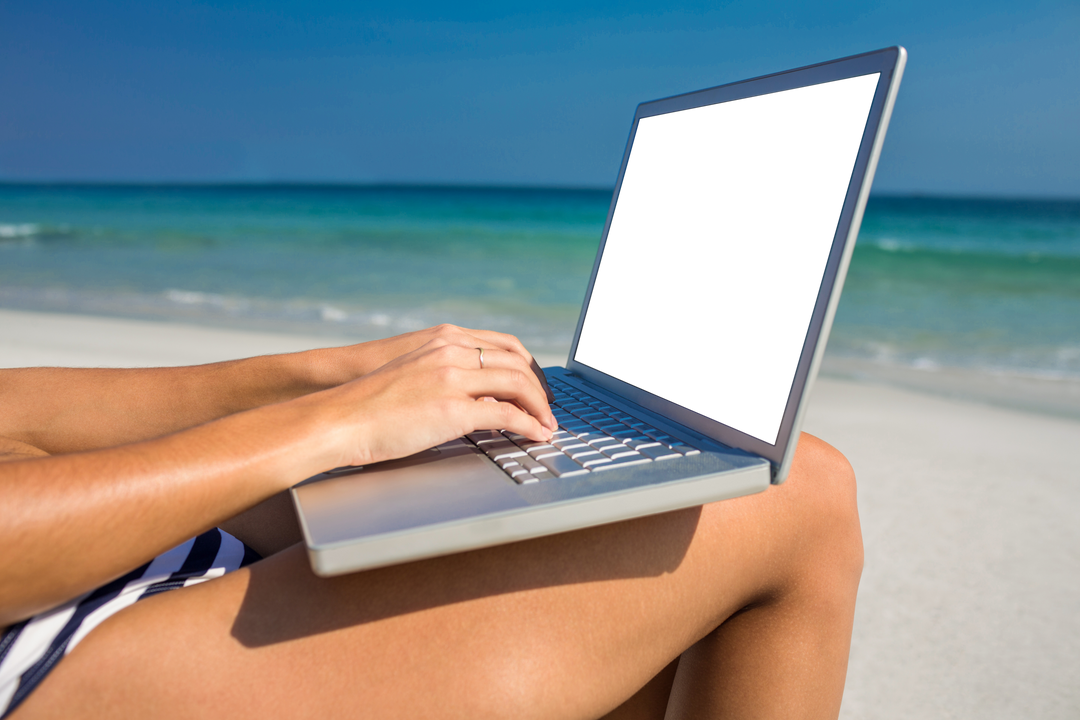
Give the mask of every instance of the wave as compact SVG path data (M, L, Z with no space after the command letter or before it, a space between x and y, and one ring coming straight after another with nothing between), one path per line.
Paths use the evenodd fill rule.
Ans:
M18 223L0 223L0 244L9 245L20 245L25 246L32 245L41 240L51 240L59 238L66 238L75 235L75 231L70 226L56 226L35 222L22 222Z
M1080 201L1035 201L929 198L875 198L869 202L861 229L861 244L876 246L884 251L901 252L923 249L961 254L976 253L1016 256L1034 255L1059 257L1080 257Z
M0 245L27 245L32 243L40 230L40 226L33 223L23 223L19 224L0 224Z
M20 238L33 236L39 232L40 226L33 223L25 223L21 224L0 224L0 238Z
M874 288L879 292L887 289L891 291L915 290L920 287L955 294L983 295L989 293L997 295L1034 294L1075 298L1080 297L1080 255L1006 251L987 249L963 251L952 249L930 248L896 240L888 239L856 246L845 291Z
M85 314L186 322L218 326L346 337L359 341L386 337L448 322L467 327L481 327L517 335L529 347L547 353L563 354L568 350L576 318L576 308L545 308L522 303L455 298L406 304L394 303L387 298L373 297L364 302L330 300L316 297L273 298L172 288L158 292L57 287L40 287L0 284L0 307L21 310Z

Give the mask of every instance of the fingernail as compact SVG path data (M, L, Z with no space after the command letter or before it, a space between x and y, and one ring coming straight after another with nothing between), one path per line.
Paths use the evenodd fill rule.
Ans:
M544 428L544 439L547 440L551 440L553 436L554 433L550 429L546 428Z

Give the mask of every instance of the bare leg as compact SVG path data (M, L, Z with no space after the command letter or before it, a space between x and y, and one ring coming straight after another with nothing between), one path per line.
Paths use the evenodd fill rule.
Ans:
M293 548L225 578L146 600L107 621L78 646L16 714L20 718L57 715L106 716L292 716L588 718L602 716L634 696L643 701L658 695L638 692L684 651L673 685L670 716L836 717L842 690L853 609L862 557L852 475L841 455L806 435L789 483L760 495L589 530L327 580L312 576L301 548Z
M818 550L840 552L823 562L815 562L796 548L790 548L781 580L759 594L759 599L730 617L718 628L698 642L625 703L605 717L614 720L630 720L638 718L785 717L835 717L839 710L846 672L856 592L862 565L862 548L853 483L843 488L852 478L845 472L821 474L814 481L842 484L819 492L806 488L810 468L823 469L838 461L830 447L804 434L799 454L800 493L811 492L814 498L798 498L807 512L822 512L822 518L836 518L835 536ZM830 496L840 501L840 507L812 506Z
M643 687L614 710L604 715L603 720L662 720L666 715L673 683L675 678L680 660L676 659L655 676Z

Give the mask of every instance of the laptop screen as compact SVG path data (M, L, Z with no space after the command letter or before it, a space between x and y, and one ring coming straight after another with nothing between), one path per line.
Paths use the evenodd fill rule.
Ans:
M879 79L879 72L810 86L640 118L633 141L574 354L573 360L775 446Z

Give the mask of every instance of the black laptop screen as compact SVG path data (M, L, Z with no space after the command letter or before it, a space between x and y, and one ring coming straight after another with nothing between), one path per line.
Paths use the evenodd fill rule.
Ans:
M639 119L573 360L766 442L775 445L880 76L875 73Z

